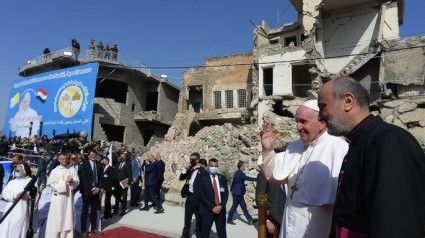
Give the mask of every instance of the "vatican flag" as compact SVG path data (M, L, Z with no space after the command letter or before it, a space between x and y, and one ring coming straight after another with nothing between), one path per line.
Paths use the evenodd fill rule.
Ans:
M19 92L15 94L10 100L10 108L12 108L17 104L18 104L20 99L20 95Z

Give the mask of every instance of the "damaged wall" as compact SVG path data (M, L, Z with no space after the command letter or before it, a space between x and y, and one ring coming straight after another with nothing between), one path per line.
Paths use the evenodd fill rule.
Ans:
M318 30L315 48L318 48L318 53L323 52L322 58L327 58L325 59L317 59L324 68L321 70L331 74L338 74L350 61L354 59L355 55L362 53L368 48L373 40L377 38L379 30L379 25L378 20L379 10L372 8L373 4L369 3L358 6L321 13L323 18L321 26L323 28Z
M298 62L302 62L305 58L306 51L301 49L293 51L288 51L280 55L271 55L260 57L259 62L259 89L260 87L259 96L260 98L265 96L264 87L269 85L264 85L264 69L273 69L273 83L272 87L273 91L273 95L292 95L292 69L291 64Z
M238 54L240 55L235 55L205 59L205 67L193 68L183 73L182 87L180 92L178 112L182 112L186 110L187 87L201 85L203 89L203 104L205 112L208 112L214 109L212 101L213 96L212 94L215 89L234 88L246 88L252 81L250 70L253 58L252 54Z
M193 68L183 73L183 79L178 104L178 113L166 137L167 140L173 140L175 136L186 136L189 132L193 120L203 120L204 124L220 124L229 121L236 120L243 124L249 122L245 120L250 104L252 88L252 75L251 70L253 59L253 54L239 54L227 56L211 58L205 60L205 67L199 67ZM216 109L214 101L214 92L221 95L221 108ZM245 92L245 106L240 106L238 94L239 89ZM226 91L232 92L232 97L228 101L234 105L230 108L226 108ZM195 107L192 104L196 99L196 103L201 103L201 109L197 112ZM200 126L199 121L195 123Z

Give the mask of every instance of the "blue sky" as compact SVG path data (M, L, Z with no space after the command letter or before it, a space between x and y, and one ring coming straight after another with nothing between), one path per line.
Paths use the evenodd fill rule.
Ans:
M251 0L235 1L221 0L211 1L187 0L181 1L163 0L151 1L129 0L123 1L101 0L85 1L81 0L65 1L50 0L38 1L1 1L0 6L0 40L1 46L0 69L0 79L2 83L0 90L0 128L3 128L12 80L18 79L18 69L26 64L28 60L40 55L47 46L53 51L68 47L72 38L78 39L82 50L86 50L90 39L101 40L105 43L117 44L121 54L141 61L151 67L188 67L202 65L205 58L252 52L253 46L253 26L250 21L258 25L265 19L273 28L277 28L278 12L280 25L297 20L296 12L287 0L275 0L257 1ZM404 25L400 27L402 36L424 34L425 0L406 0ZM170 81L180 87L183 69L168 70L164 69L156 69L151 72L156 75L167 74Z

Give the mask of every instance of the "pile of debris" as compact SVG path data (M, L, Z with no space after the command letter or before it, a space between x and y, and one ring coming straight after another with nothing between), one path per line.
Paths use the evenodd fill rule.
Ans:
M239 160L243 161L247 163L247 169L245 172L248 176L256 177L258 173L257 159L261 152L260 132L261 128L256 125L235 126L229 123L222 125L217 125L203 128L193 137L187 136L182 139L174 140L167 140L161 143L155 144L148 153L161 154L166 166L164 188L165 200L178 204L183 204L184 200L180 196L180 190L184 183L178 179L183 167L189 162L189 157L192 152L200 152L201 158L205 158L207 161L211 158L217 158L220 164L219 172L227 177L230 185L233 174L237 168L236 165ZM370 107L373 114L381 116L384 120L388 122L404 128L414 135L421 145L425 146L425 100L422 96L417 98L404 99L376 102ZM303 102L298 102L294 101L284 101L282 105L290 116L280 116L270 111L265 112L264 119L275 123L276 133L281 134L275 146L275 151L284 151L289 142L299 139L299 135L296 129L296 123L293 117L297 108ZM246 200L249 208L252 208L255 202L255 183L248 182L247 185L247 191ZM231 204L231 196L229 196L229 207Z
M153 146L148 153L160 154L166 164L164 187L165 198L168 202L172 202L177 204L181 204L185 201L180 196L180 190L185 182L178 179L184 165L189 162L189 157L192 152L200 152L201 158L205 158L207 161L211 158L217 158L219 161L219 172L228 178L229 186L234 173L237 168L237 163L239 160L247 163L247 170L245 171L248 176L256 177L258 173L257 158L261 152L260 133L261 128L256 125L235 126L229 123L222 125L217 125L203 128L193 137L188 137L179 141L164 141ZM284 128L289 123L284 120L277 120L277 127L279 131L285 131L285 136L279 137L279 147L286 147L287 141L290 141L293 136L297 136L296 132L290 132ZM252 208L255 201L255 183L250 183L247 183L247 194L246 199L249 207ZM231 204L231 196L229 196L229 207ZM293 119L288 118L288 121L293 121Z

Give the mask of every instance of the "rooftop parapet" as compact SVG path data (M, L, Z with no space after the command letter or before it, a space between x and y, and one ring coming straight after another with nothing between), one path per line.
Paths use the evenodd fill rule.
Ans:
M24 71L33 67L53 62L55 60L63 58L67 58L85 63L94 62L104 62L106 63L122 65L126 67L135 69L147 75L150 75L150 68L145 64L140 61L117 53L115 58L112 52L109 58L106 58L105 55L106 51L104 50L101 58L97 57L98 55L98 51L94 52L89 50L80 51L78 55L76 49L72 47L68 47L63 49L58 50L49 54L44 54L36 57L28 61L26 65L20 67L19 72L20 74Z

